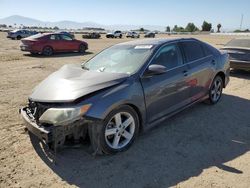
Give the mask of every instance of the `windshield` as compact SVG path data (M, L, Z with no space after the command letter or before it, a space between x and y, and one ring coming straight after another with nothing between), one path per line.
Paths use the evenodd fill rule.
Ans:
M119 73L123 73L130 74L134 73L143 65L147 58L151 55L153 46L151 45L116 45L106 49L91 59L83 65L83 68L89 70L102 72Z

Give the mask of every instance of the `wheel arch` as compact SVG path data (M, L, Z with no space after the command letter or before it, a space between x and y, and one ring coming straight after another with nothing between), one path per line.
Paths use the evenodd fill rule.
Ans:
M143 125L144 119L143 121L142 113L139 108L140 107L138 107L135 105L131 103L124 103L126 104L122 104L125 105L130 106L134 111L135 109L136 114L137 113L139 120L139 131L140 133L143 129Z
M224 89L226 85L225 80L226 75L225 74L223 71L219 71L215 76L214 79L216 76L220 76L222 78L223 82L223 87Z

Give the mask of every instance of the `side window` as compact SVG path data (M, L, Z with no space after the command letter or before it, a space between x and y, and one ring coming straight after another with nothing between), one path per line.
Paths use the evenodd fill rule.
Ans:
M66 35L61 35L62 40L64 40L71 41L72 39L72 38Z
M51 35L50 38L50 40L56 40L56 35Z
M186 42L182 42L183 49L188 62L197 60L204 57L205 55L202 48L201 44L195 41L184 41Z
M208 45L204 44L203 43L203 48L206 56L212 55L213 54L211 50Z
M53 34L50 36L50 40L60 40L61 39L59 35L57 34Z
M182 56L180 51L177 45L175 44L170 44L160 49L157 53L152 62L152 64L156 64L165 66L167 69L171 69L174 68L183 64Z

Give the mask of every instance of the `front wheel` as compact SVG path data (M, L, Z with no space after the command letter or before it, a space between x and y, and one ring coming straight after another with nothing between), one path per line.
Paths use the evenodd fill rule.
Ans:
M207 103L212 104L216 104L220 99L222 95L223 85L223 81L221 77L222 76L216 76L213 81L210 87L209 92L209 97L206 101Z
M139 128L139 119L137 114L134 109L129 106L125 105L114 110L107 115L102 124L95 124L89 125L89 134L92 146L95 153L100 154L112 154L123 151L129 148L138 134Z
M81 54L85 53L86 49L85 45L81 44L79 47L79 53L83 53Z

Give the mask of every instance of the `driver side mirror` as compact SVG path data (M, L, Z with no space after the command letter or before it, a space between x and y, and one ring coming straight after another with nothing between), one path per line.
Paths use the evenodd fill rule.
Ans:
M149 76L158 75L166 73L167 69L166 67L162 65L153 64L151 65L147 68L147 69L144 74L145 76Z

